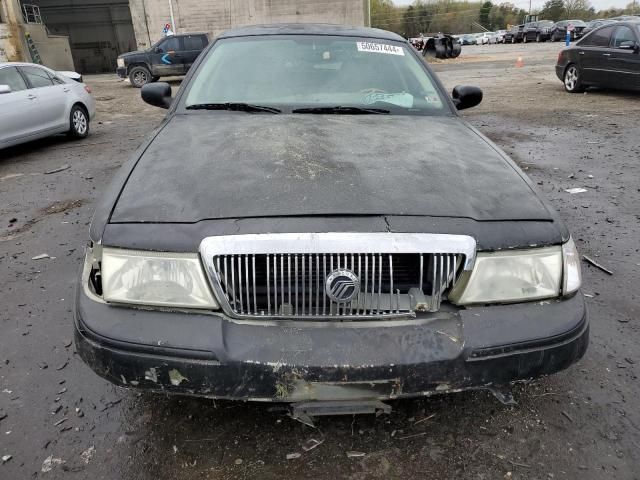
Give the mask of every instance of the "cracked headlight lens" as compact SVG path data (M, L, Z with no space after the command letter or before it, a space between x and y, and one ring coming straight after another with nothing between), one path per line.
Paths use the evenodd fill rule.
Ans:
M190 253L169 253L118 249L104 247L101 265L103 296L106 302L172 307L217 309L218 305L213 296L198 255Z
M460 305L494 303L511 303L556 297L560 295L561 289L563 266L562 246L555 246L527 250L505 251L478 254L472 272L454 287L448 297L452 302Z

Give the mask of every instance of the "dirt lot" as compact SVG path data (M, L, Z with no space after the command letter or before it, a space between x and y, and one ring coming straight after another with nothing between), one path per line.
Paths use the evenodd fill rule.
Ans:
M138 92L110 75L86 77L98 101L99 112L89 139L74 144L59 137L0 152L0 421L0 456L13 456L0 467L0 478L13 480L33 477L75 479L333 478L596 479L637 479L640 471L639 297L640 265L640 94L597 91L579 95L566 94L552 70L560 44L469 47L458 61L434 65L447 87L472 83L485 89L484 103L463 115L517 160L566 220L580 249L614 271L612 276L583 263L584 290L591 317L591 346L584 359L570 370L514 389L518 406L505 408L486 392L466 393L395 403L392 415L322 418L314 430L262 405L143 395L113 387L92 373L78 358L71 343L73 290L95 202L118 167L162 118L163 112L142 104ZM307 453L301 446L310 438L325 442ZM571 195L564 190L582 186L588 191ZM44 252L55 258L32 260ZM415 132L428 142L430 132ZM364 456L348 457L350 451L363 452ZM301 453L299 458L286 460L289 453ZM513 66L520 55L525 67Z

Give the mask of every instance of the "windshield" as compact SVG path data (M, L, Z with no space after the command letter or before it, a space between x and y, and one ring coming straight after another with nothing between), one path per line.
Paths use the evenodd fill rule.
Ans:
M586 26L586 23L581 20L569 20L568 23L578 27Z
M553 25L554 23L551 21L540 21L542 22L538 22L538 26L543 27L548 27Z
M234 38L220 40L208 53L189 84L184 105L188 109L223 104L249 104L276 108L285 113L305 108L305 113L316 107L350 107L340 113L354 112L358 109L378 109L393 114L430 115L450 112L432 78L420 62L403 43L384 40L333 36L283 35Z

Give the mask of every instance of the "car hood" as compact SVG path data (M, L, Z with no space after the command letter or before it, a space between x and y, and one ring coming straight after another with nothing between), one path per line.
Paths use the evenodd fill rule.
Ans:
M148 53L148 51L146 50L139 50L137 51L127 52L119 55L118 58L126 58L134 56Z
M207 219L296 216L375 215L397 215L463 217L480 221L501 220L553 220L552 216L519 169L486 140L458 117L374 115L252 114L241 112L213 112L203 111L171 118L143 153L120 194L111 217L111 223L149 222L192 223Z

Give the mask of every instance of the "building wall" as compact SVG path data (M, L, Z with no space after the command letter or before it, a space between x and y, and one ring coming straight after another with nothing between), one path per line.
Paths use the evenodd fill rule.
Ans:
M52 34L69 36L72 55L77 71L82 73L111 72L115 70L116 59L119 54L136 49L136 44L129 7L128 0L29 0L38 3L44 23Z
M227 29L243 25L279 23L326 23L356 25L361 26L367 21L366 0L183 0L172 0L176 33L195 32L207 32L213 38ZM138 48L146 48L162 37L162 27L170 21L169 0L129 0L130 9Z
M74 66L67 36L49 35L44 24L25 23L18 0L0 0L0 61L18 61L31 62L32 60L24 35L29 32L43 64L57 70L73 70Z

